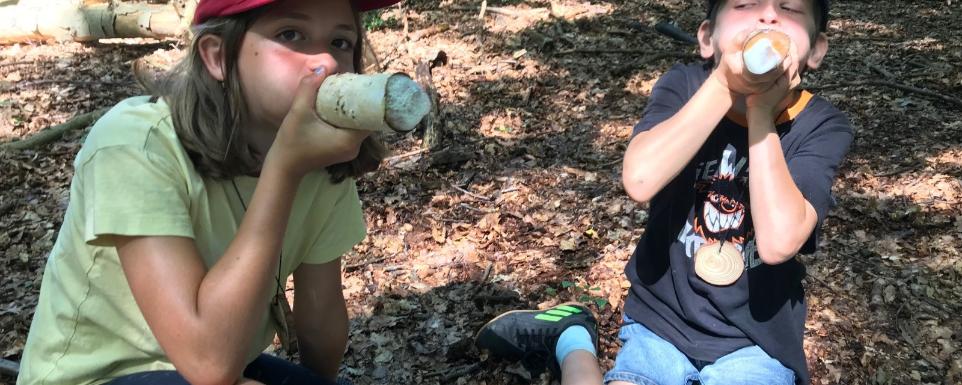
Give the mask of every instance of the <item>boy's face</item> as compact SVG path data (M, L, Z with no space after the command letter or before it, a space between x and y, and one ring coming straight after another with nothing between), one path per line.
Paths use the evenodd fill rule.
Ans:
M705 59L718 58L728 46L741 48L740 44L731 44L737 39L743 39L753 30L764 28L773 29L786 33L792 39L796 57L799 62L800 71L818 68L827 50L827 39L824 33L817 32L816 19L815 0L727 0L719 3L714 23L706 20L699 29L699 41L701 54Z

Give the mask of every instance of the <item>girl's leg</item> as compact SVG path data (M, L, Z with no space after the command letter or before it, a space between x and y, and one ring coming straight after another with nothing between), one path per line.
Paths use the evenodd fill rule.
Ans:
M235 385L334 385L334 383L315 374L311 370L283 359L265 354L261 354L245 368L242 378ZM122 376L111 381L104 385L191 385L177 371L150 371Z
M322 377L305 367L280 358L265 354L262 354L248 365L244 372L244 377L261 382L266 385L334 385L335 383Z
M177 371L150 371L146 372L136 373L116 378L104 385L191 385Z

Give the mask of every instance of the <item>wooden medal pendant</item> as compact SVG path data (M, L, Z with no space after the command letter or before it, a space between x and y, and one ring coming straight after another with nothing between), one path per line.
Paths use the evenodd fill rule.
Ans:
M727 286L736 282L741 275L744 269L744 260L740 251L730 242L719 242L715 241L701 246L696 252L694 258L694 266L696 275L710 284L718 286Z

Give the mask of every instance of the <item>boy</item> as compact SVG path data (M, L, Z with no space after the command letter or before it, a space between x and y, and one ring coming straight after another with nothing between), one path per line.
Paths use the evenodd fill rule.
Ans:
M852 141L852 131L845 116L823 99L795 89L803 72L819 67L828 49L826 30L829 4L827 0L708 0L708 16L698 29L699 52L709 65L676 65L657 82L625 155L623 181L626 192L637 202L650 202L650 216L645 233L625 269L631 288L624 307L624 321L619 337L624 344L604 381L613 384L775 384L810 383L802 346L806 308L801 281L806 271L794 255L814 252L819 227L832 204L831 185L838 166ZM787 34L793 42L790 56L778 68L760 76L745 71L741 49L750 31L771 28ZM742 274L732 284L710 284L694 272L695 256L727 244L741 254L744 264ZM497 320L483 327L477 343L485 348L493 341L515 341L517 328ZM569 343L562 332L551 331L546 349ZM573 354L555 351L565 376ZM529 330L538 329L533 315L518 323ZM512 345L527 351L540 349L534 343ZM525 312L498 319L519 319ZM598 375L583 383L600 383Z

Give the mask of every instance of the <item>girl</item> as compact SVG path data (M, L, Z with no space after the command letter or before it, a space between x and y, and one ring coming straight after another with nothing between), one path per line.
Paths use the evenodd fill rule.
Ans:
M365 132L337 129L318 119L312 104L325 74L360 70L362 34L357 12L393 4L399 0L200 0L193 21L195 34L188 56L158 85L155 97L136 97L120 102L94 126L77 157L65 219L45 269L39 301L23 355L18 384L225 384L324 383L334 379L347 341L348 318L341 289L340 256L363 238L366 230L353 178L376 168L384 153L382 146ZM282 312L270 312L272 298L283 298L283 284L292 272L296 290L293 319L304 367L261 354L277 331L287 330Z

